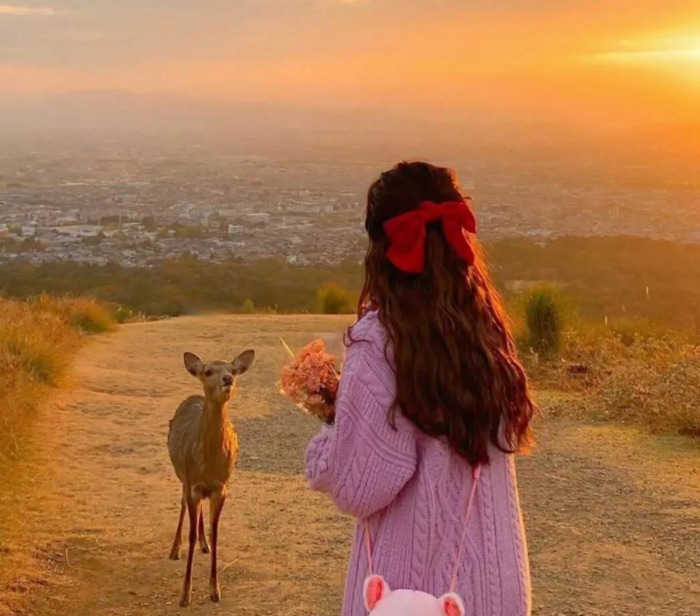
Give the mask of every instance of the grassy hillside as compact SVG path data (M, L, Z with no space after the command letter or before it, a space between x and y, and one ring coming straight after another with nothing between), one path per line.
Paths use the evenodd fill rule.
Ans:
M52 474L39 484L38 497L19 500L30 541L16 544L7 555L0 552L0 573L30 553L39 554L43 568L25 573L4 593L0 578L0 615L4 600L24 610L11 613L38 616L75 615L154 616L234 614L337 615L342 595L353 524L325 496L310 492L303 470L304 449L320 425L281 396L275 385L286 357L280 335L295 349L319 335L337 352L349 317L229 315L162 320L126 326L80 353L73 369L76 381L81 383L41 416L61 427L39 426ZM547 420L538 424L536 454L518 458L518 476L533 574L533 589L538 616L560 614L685 616L697 613L697 524L700 520L698 448L685 438L653 438L634 430L552 418L552 397L539 390ZM256 364L242 379L230 408L242 446L229 501L223 511L219 561L223 598L217 609L208 601L208 558L198 553L195 558L195 604L181 613L176 606L185 564L167 560L180 506L180 485L167 460L167 424L179 402L202 389L182 366L182 351L191 349L208 359L227 358L246 347L257 350ZM586 392L585 383L571 382L567 390ZM586 399L577 392L562 399ZM566 335L561 352L568 354Z

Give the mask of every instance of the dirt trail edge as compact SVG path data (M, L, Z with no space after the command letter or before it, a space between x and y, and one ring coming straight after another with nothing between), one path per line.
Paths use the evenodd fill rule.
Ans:
M221 605L208 602L207 555L196 554L193 602L182 614L271 614L331 616L339 612L351 522L335 512L325 499L308 491L302 472L303 450L319 425L283 401L273 385L285 356L278 336L297 348L314 336L325 335L336 349L346 319L321 317L191 317L189 318L127 326L90 344L77 360L74 389L55 398L41 413L39 431L51 468L28 507L26 522L53 572L49 589L33 589L26 612L34 616L73 615L128 616L176 614L184 564L167 560L179 509L179 484L170 467L166 446L167 425L179 400L198 391L198 383L182 368L182 353L189 349L208 359L229 358L246 347L257 350L256 365L242 380L230 410L240 437L241 456L220 526ZM654 439L629 430L550 419L540 426L538 452L517 462L531 556L534 595L533 613L539 616L611 616L615 615L694 616L700 615L700 451L682 439Z

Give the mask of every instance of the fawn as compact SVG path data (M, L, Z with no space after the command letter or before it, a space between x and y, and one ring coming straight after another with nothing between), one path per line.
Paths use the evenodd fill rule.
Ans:
M182 529L186 509L189 515L189 545L185 576L180 603L182 607L188 606L191 600L192 568L195 548L198 538L203 554L210 551L205 532L202 505L204 499L210 499L211 547L210 598L217 603L221 596L218 580L217 557L218 523L227 495L227 486L238 455L237 437L228 417L227 406L235 387L236 377L246 372L254 361L254 351L249 350L242 353L232 362L216 361L206 364L194 353L184 353L185 368L203 383L204 396L191 396L181 403L170 423L168 438L168 449L175 472L182 483L182 498L179 520L170 558L178 561L182 538Z

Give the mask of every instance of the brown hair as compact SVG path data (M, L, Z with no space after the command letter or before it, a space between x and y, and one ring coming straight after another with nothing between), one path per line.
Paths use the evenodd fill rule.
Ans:
M388 416L393 426L397 409L428 435L445 438L451 447L472 464L489 463L488 443L506 453L527 451L532 441L530 423L536 409L528 388L527 377L519 361L499 295L493 287L476 237L469 238L476 255L475 264L468 265L445 240L441 223L429 223L427 230L424 273L407 274L394 267L385 257L390 244L382 226L387 220L417 208L424 201L442 202L469 200L460 192L454 171L421 162L403 162L382 175L369 189L365 227L369 235L369 245L365 260L365 280L358 306L359 319L370 307L378 309L378 316L388 333L387 350L391 344L397 384L396 397ZM356 342L349 331L349 344Z

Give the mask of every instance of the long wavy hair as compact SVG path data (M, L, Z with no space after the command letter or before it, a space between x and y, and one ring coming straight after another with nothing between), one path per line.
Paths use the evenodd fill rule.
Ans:
M388 334L387 351L391 347L396 378L396 396L388 417L393 427L398 410L426 434L445 438L451 447L473 465L489 463L489 443L505 453L526 452L532 444L531 421L537 409L531 397L525 372L517 357L515 346L499 295L492 285L479 243L474 235L468 238L476 254L475 264L468 265L447 242L440 222L428 224L424 273L407 274L394 267L386 258L389 242L383 227L386 221L417 208L423 201L444 202L470 199L461 192L454 171L421 162L402 162L382 175L369 189L365 225L370 240L365 260L365 279L358 306L358 320L370 309L375 309ZM348 334L349 344L355 343L351 329Z

